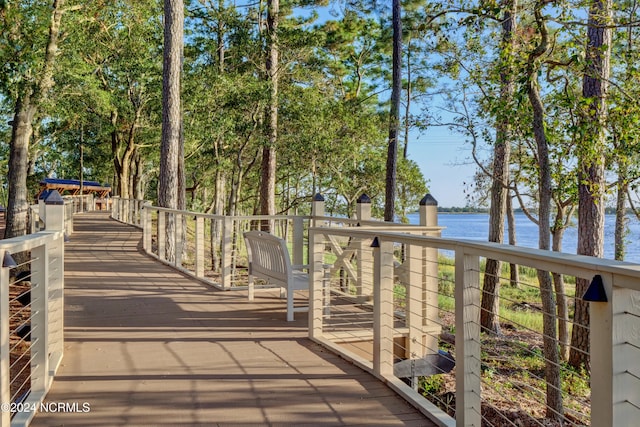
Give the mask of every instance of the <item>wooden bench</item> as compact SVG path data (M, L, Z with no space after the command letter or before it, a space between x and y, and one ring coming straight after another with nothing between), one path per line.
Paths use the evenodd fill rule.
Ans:
M254 294L254 278L264 279L269 284L279 286L281 290L281 298L286 291L287 305L287 321L294 321L294 312L303 312L308 311L308 306L300 307L294 307L294 290L309 290L309 275L302 270L309 268L304 265L292 265L286 243L283 239L262 231L250 231L243 234L247 247L249 263L248 294L249 300L253 300Z

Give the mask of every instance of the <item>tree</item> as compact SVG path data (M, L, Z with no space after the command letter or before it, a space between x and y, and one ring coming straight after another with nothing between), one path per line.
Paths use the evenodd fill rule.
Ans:
M551 50L548 30L544 19L541 10L544 5L543 1L538 1L534 7L535 24L540 35L538 43L528 57L526 70L528 80L527 93L532 109L533 132L537 150L538 174L538 209L539 249L547 250L551 249L550 233L551 225L550 221L551 213L552 187L549 146L545 129L545 115L544 106L541 98L538 77L541 58ZM556 338L556 310L552 279L548 271L538 270L538 278L543 309L543 341L545 361L545 377L547 384L547 417L558 421L563 419L563 404L561 390L558 348Z
M504 4L504 12L502 22L502 39L500 45L500 60L499 69L500 91L500 111L497 115L496 122L496 134L492 174L489 232L488 241L502 243L504 234L504 224L507 205L511 144L510 134L511 122L511 106L513 101L514 85L514 74L512 69L515 39L517 0L506 0ZM499 310L499 296L501 264L498 260L487 259L483 284L481 324L485 330L497 333L501 332L498 318Z
M164 5L165 20L164 33L162 113L162 131L159 188L158 201L159 206L174 209L179 209L180 200L184 201L184 180L180 178L182 150L182 114L180 97L183 44L184 6L182 0L165 0ZM172 259L175 252L172 246L172 239L167 238L167 256ZM172 235L177 225L174 221L167 221L167 236Z
M54 84L53 69L56 57L64 4L64 0L53 0L44 55L39 59L36 45L32 45L34 52L20 52L19 46L29 46L30 31L39 32L40 28L29 28L28 22L39 22L36 14L30 19L28 5L2 3L2 15L6 22L3 32L3 38L7 38L11 45L18 47L14 56L7 65L17 74L11 76L19 82L15 97L9 158L7 216L6 222L5 239L26 234L28 202L27 189L28 156L30 141L33 134L33 125L40 110L41 104Z
M402 29L401 12L402 10L400 0L392 0L393 41L392 82L392 89L389 119L389 131L388 146L386 164L386 175L385 198L384 220L393 222L395 215L395 207L397 176L397 163L398 139L400 124L400 103L402 88Z
M267 48L266 71L270 92L267 117L268 129L268 141L262 152L260 195L260 214L265 215L275 215L275 210L276 154L276 147L278 136L278 103L279 65L279 52L278 31L280 8L279 0L267 0ZM262 225L263 229L269 229L269 222L265 221Z
M605 134L607 111L607 93L610 70L612 31L610 24L612 13L611 0L591 0L588 21L585 61L582 88L583 106L584 110L580 127L582 137L579 143L578 166L579 170L578 183L579 206L578 211L578 241L577 254L602 257L604 253L604 208L606 184L605 170L606 139ZM588 327L590 319L588 303L579 298L588 289L589 281L584 279L576 279L576 302L569 363L576 368L583 366L589 370L589 331Z

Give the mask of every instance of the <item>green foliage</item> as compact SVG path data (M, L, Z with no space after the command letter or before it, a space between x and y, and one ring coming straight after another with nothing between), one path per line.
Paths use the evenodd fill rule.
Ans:
M433 395L437 395L441 392L444 387L445 383L444 379L442 375L435 375L428 377L420 377L419 383L419 387L422 392L424 396L428 397Z

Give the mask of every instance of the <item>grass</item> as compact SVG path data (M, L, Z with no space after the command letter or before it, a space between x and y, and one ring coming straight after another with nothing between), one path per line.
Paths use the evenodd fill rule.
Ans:
M509 279L509 264L501 263L500 312L501 322L508 322L519 328L525 328L542 334L543 322L542 311L534 308L541 308L541 297L536 269L519 265L520 283L516 286L512 286ZM440 309L454 312L455 271L454 260L440 254L438 261L439 266L438 273L438 295ZM571 299L575 294L575 277L564 276L567 296ZM484 279L483 272L487 262L483 259L480 264L480 281L481 287Z

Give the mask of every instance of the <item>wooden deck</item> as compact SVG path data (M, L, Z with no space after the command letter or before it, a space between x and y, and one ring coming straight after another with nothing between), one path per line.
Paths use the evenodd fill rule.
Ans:
M247 302L246 292L222 292L194 281L142 254L139 247L141 235L137 229L110 220L104 212L76 215L74 233L66 248L65 357L45 403L66 404L69 410L76 403L80 411L39 413L31 426L198 425L249 425L264 426L291 425L434 426L431 422L377 379L307 339L306 318L302 315L294 322L285 322L285 303L271 294L258 293L254 302Z

